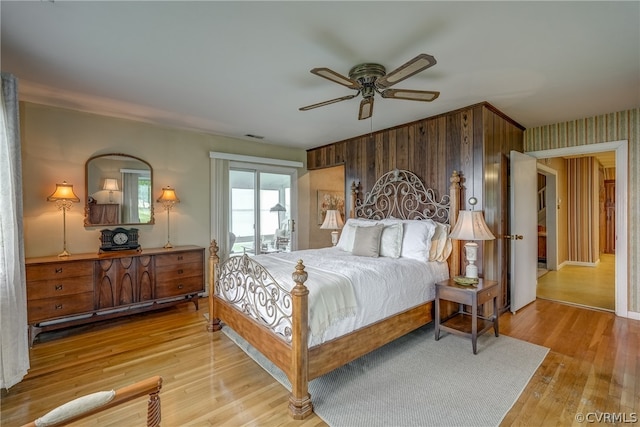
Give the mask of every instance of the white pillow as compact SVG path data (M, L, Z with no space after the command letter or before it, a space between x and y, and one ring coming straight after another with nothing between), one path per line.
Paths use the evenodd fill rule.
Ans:
M436 226L434 221L427 219L423 220L403 220L404 230L404 234L402 246L401 256L407 258L415 259L423 261L428 261L430 252L431 242Z
M357 256L378 257L382 232L384 228L383 223L371 226L356 226L352 253Z
M449 236L450 225L439 223L435 222L436 228L431 241L429 261L444 262L449 256L452 249L451 240Z
M365 219L359 218L349 218L346 223L342 230L338 243L337 242L336 247L344 251L350 252L352 251L355 233L355 226L372 226L377 224L378 222L374 220Z
M396 222L387 226L387 221L383 221L384 227L381 238L379 255L384 257L399 258L401 254L403 238L403 224L400 222Z

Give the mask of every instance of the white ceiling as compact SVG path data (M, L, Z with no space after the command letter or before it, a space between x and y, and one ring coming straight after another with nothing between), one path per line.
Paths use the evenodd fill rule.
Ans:
M245 139L246 134L264 136L264 142L304 148L315 147L487 101L527 128L640 107L640 1L566 2L435 2L425 1L215 2L1 1L2 70L20 78L20 99ZM328 67L346 76L352 66L364 62L381 63L389 72L420 53L432 54L438 62L435 66L398 84L396 88L441 91L440 98L430 103L376 98L372 120L357 121L358 98L303 112L297 108L352 93L349 89L309 73L313 67Z

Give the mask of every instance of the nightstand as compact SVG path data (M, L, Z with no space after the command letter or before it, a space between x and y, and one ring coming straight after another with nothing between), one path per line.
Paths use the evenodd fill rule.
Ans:
M470 337L472 341L473 353L477 355L477 337L493 327L497 338L499 334L498 298L500 287L498 282L480 279L478 284L470 286L458 285L452 278L436 283L435 315L435 341L439 340L441 330L455 334ZM442 320L440 313L440 300L449 301L460 304L457 311ZM478 314L479 307L492 300L493 302L493 313L490 318ZM465 310L465 305L470 307L470 312Z

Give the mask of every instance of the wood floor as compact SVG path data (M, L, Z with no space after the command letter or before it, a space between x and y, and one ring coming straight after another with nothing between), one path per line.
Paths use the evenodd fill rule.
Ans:
M550 271L538 278L537 291L537 297L557 301L561 301L615 312L615 254L601 254L600 261L595 267L568 265L557 271Z
M163 426L325 426L324 422L314 415L303 421L290 420L287 413L287 391L232 343L224 334L206 332L204 314L206 309L195 310L192 303L165 310L78 328L72 331L41 334L42 342L36 343L31 351L31 370L22 382L2 393L0 419L2 426L17 426L36 418L52 408L76 397L96 391L121 387L153 375L162 375L164 382L161 397ZM595 412L625 413L629 417L640 412L640 321L618 318L611 313L555 303L545 300L537 300L514 315L507 313L501 316L501 333L548 347L550 352L501 425L580 425L575 420L576 414ZM143 399L104 413L98 417L76 425L122 426L145 425L147 403Z

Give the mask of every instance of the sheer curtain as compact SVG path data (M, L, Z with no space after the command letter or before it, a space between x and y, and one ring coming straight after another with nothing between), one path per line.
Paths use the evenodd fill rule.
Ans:
M216 239L219 249L218 255L221 260L225 260L229 255L231 250L229 235L229 161L225 159L215 158L211 158L211 189L212 193L211 198L211 227L212 239Z
M17 79L8 73L1 73L2 88L0 102L0 182L2 199L0 201L0 388L8 388L20 382L29 369L29 351L27 321L26 290L24 258L21 153L19 131Z
M138 181L139 177L138 173L124 172L122 173L123 191L123 195L124 199L122 203L122 210L123 208L122 218L125 223L140 223L140 217L138 209Z

